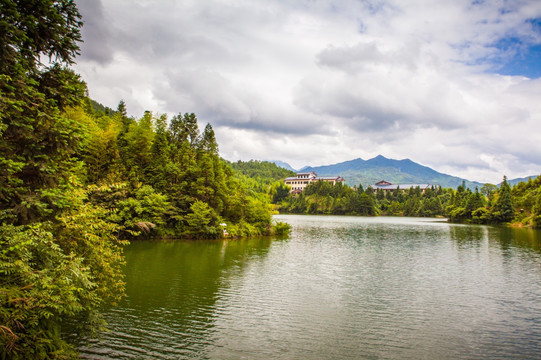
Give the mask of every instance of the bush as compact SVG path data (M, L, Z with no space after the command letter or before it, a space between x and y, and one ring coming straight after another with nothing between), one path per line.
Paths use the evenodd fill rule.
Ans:
M273 228L275 236L276 235L281 236L288 235L291 231L291 227L288 223L280 222L276 222L276 223Z
M89 268L83 264L83 259L72 254L66 256L62 249L54 242L53 234L39 226L23 227L1 226L0 234L0 319L0 358L21 359L75 358L74 349L61 339L60 332L64 319L91 312L100 305L100 299L95 292L97 285Z
M228 233L230 237L235 238L249 237L258 236L262 235L258 228L251 224L243 220L242 220L237 223L231 225L228 229Z

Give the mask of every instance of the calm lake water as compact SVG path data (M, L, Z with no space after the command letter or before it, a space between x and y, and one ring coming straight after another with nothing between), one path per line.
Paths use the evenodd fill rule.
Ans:
M275 218L292 224L291 236L281 239L272 238L232 241L196 241L135 242L126 249L127 296L120 306L109 310L106 315L110 330L99 339L80 346L85 359L475 359L541 359L541 232L532 230L456 225L432 219L413 218L301 216L282 215Z

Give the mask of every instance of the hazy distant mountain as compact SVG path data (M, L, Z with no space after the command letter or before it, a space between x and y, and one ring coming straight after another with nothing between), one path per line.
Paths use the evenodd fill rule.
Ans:
M273 163L280 167L285 168L285 169L297 172L297 170L293 168L287 163L282 161L276 160L270 160L269 162Z
M531 176L530 176L522 178L518 178L509 180L508 178L507 182L512 186L513 186L519 183L520 182L526 182L531 178L532 180L537 178L539 176L537 175L533 175Z
M400 160L389 159L381 155L368 160L364 160L360 158L332 165L313 167L305 167L300 170L304 171L313 171L322 176L339 175L345 178L349 186L362 184L365 188L381 180L385 180L395 184L410 184L414 183L439 185L443 187L457 188L464 181L466 186L473 189L477 186L480 188L483 184L466 180L461 178L441 173L427 167L414 162L408 159Z

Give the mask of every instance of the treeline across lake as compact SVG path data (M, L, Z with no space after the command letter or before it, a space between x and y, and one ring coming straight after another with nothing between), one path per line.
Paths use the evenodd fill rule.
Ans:
M505 178L499 186L486 184L480 189L471 190L462 185L454 189L435 186L422 190L419 187L401 190L387 191L380 189L375 190L370 186L364 189L362 185L351 187L339 183L335 185L322 181L309 184L303 192L297 195L285 194L283 187L278 184L271 190L274 201L280 212L289 213L350 215L363 215L372 216L376 215L426 217L445 217L454 222L482 224L516 223L528 226L541 227L541 177L520 183L511 189Z
M257 179L257 185L253 190L267 193L276 210L282 213L305 214L350 215L375 216L445 217L454 222L481 224L491 224L512 223L523 226L541 227L541 177L517 184L511 188L505 177L500 185L486 184L472 191L463 184L455 189L435 186L422 190L418 187L388 191L380 189L375 190L370 186L365 188L361 185L350 187L339 182L335 185L322 181L311 183L299 194L290 194L290 188L284 184L283 178L293 176L294 172L280 168L270 162L253 161L233 163L234 168L253 179Z

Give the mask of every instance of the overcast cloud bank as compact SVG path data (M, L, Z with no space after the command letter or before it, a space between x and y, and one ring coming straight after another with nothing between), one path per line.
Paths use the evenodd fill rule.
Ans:
M520 61L532 46L541 44L541 2L537 1L328 1L215 0L201 1L79 0L78 5L84 18L82 54L76 68L88 84L91 97L113 108L123 98L131 115L140 117L145 109L161 113L195 112L202 124L209 122L215 129L222 156L229 160L280 159L297 168L335 163L360 157L366 159L382 154L390 158L408 158L439 171L476 181L497 183L505 173L509 178L540 174L541 167L541 79L498 74L507 63Z

